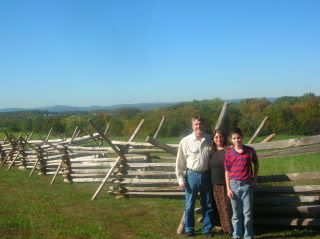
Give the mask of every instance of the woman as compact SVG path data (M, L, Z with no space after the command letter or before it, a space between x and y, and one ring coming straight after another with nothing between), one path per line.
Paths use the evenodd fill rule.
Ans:
M213 133L213 149L214 153L210 161L211 179L213 188L214 199L219 213L221 225L222 230L227 233L232 234L231 214L231 210L230 201L227 195L225 176L224 164L225 148L227 143L227 139L221 129L216 129Z

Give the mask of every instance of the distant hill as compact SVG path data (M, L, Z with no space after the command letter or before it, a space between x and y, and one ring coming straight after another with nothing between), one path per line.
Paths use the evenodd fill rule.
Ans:
M252 98L242 98L238 99L234 99L224 100L225 102L234 103L238 103L244 100L250 99L254 99ZM277 97L267 97L266 99L272 103L277 99L279 98Z
M0 109L0 112L15 112L28 111L28 109L20 108L3 108L5 109Z
M34 111L45 111L54 113L65 112L81 112L102 111L112 111L123 108L134 108L142 110L142 111L155 109L172 105L177 104L176 102L167 103L163 103L159 102L160 103L148 103L126 104L121 104L106 106L94 106L84 107L76 106L58 105L45 107L29 108L10 108L0 109L0 112L13 112Z
M135 108L143 111L155 109L163 107L165 107L177 104L183 102L172 102L168 103L158 102L156 103L148 103L126 104L119 104L107 106L91 106L87 107L75 106L59 105L43 107L31 108L10 108L0 109L0 113L3 112L13 112L34 111L46 111L50 113L71 112L80 112L103 111L112 111L123 108ZM223 101L237 103L247 99L245 98L241 98L243 99L235 99L225 100ZM275 101L278 97L268 97L270 98L266 98L271 102Z

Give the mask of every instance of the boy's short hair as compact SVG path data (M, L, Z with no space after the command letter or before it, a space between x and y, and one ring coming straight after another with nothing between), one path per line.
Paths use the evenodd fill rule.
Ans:
M195 122L196 120L202 123L204 123L205 122L204 117L203 119L200 115L196 115L192 117L191 120L191 124L194 120Z
M242 138L243 136L243 134L240 128L233 128L235 129L231 130L230 135L231 137L233 134L237 134L241 136Z

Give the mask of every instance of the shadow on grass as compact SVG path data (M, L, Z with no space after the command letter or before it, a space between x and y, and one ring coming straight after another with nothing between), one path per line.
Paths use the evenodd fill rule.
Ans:
M318 238L320 233L320 228L318 227L307 227L309 228L301 227L295 227L285 226L281 227L261 226L256 226L255 229L255 238L260 239L270 239L291 238Z

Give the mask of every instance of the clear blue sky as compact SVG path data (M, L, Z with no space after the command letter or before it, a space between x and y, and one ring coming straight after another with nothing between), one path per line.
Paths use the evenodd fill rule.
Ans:
M125 103L170 102L198 100L215 98L228 99L256 97L275 97L287 95L298 96L308 92L320 93L320 0L283 0L221 1L209 0L205 1L171 0L105 0L101 1L67 0L0 0L0 108L15 107L35 107L61 104L77 106L106 105Z

